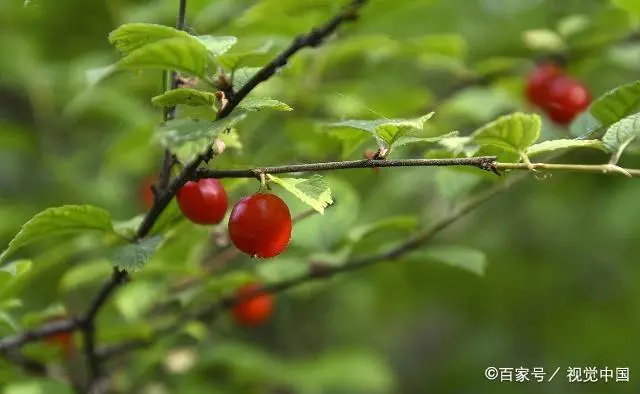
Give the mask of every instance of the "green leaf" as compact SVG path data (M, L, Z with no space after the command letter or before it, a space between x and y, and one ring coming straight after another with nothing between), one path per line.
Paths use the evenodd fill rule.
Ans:
M613 4L632 14L633 14L638 17L640 17L640 3L636 0L612 0Z
M292 111L293 109L288 105L284 103L274 99L267 97L247 97L238 105L238 109L239 108L249 111L259 111L263 109L271 109L281 111Z
M433 116L432 112L418 118L412 119L389 119L367 120L350 120L328 124L331 127L348 127L369 132L381 143L391 148L398 139L411 131L420 131L424 128L424 123Z
M394 144L395 148L406 145L410 144L419 143L435 143L440 142L447 139L457 137L458 133L457 130L449 133L438 136L424 137L412 135L406 135L398 138Z
M24 224L19 232L10 242L7 249L0 254L0 263L5 260L8 256L23 246L35 241L49 237L92 230L99 230L104 232L113 233L112 223L110 214L103 209L88 205L67 205L59 207L49 208L37 214L30 220Z
M187 38L173 38L165 39L148 44L135 50L116 63L116 67L120 69L148 69L171 70L189 74L200 77L206 76L207 66L209 60L207 50L201 42L191 37Z
M123 269L134 272L140 270L151 258L157 249L161 244L163 240L163 236L153 236L144 239L138 243L120 246L113 250L110 257L113 265L120 269Z
M244 67L234 70L233 72L232 85L238 90L248 82L254 75L262 69L259 67Z
M269 40L259 47L254 49L239 52L227 53L218 56L217 59L218 64L228 70L233 70L238 68L241 63L245 63L249 59L253 59L262 57L267 54L274 48L274 44L273 40Z
M548 152L559 150L564 150L576 148L592 148L604 150L603 143L599 140L562 139L559 139L557 140L551 140L532 145L527 148L526 152L529 157Z
M55 380L35 378L32 378L27 381L16 382L12 382L4 386L3 394L73 394L74 392L70 386L62 382Z
M595 118L601 122L604 127L611 125L625 117L634 113L640 105L640 81L636 81L631 83L620 86L606 93L593 102L590 107L589 111Z
M157 282L139 280L134 281L116 293L115 300L115 304L121 313L127 320L132 321L136 320L148 311L157 301L162 294L164 286Z
M538 139L540 134L542 122L540 116L533 114L515 113L509 115L503 116L475 131L471 136L473 143L481 146L488 145L515 152L520 152L524 151Z
M324 215L324 209L329 205L333 203L331 192L324 177L320 175L314 175L309 178L279 178L268 174L267 178L272 182L279 185L302 201L307 204L320 213Z
M466 247L458 246L435 246L411 255L418 256L427 260L433 260L451 266L466 270L480 276L484 276L487 264L485 254L478 250Z
M121 52L125 56L134 51L148 44L165 39L174 38L191 39L191 36L186 32L170 27L162 25L145 23L132 23L122 25L110 33L108 37L109 42L115 46L117 50Z
M91 261L83 262L75 266L66 272L59 282L59 288L61 291L66 293L85 286L89 287L97 285L103 281L106 276L107 278L112 270L111 266L107 260L103 260L99 261Z
M152 98L152 103L157 106L165 107L179 105L202 106L214 106L216 103L216 97L214 93L204 91L190 88L181 88L179 89L170 90L162 94Z
M633 115L626 117L610 126L603 137L602 141L607 149L611 152L615 152L620 148L622 144L626 143L633 138L637 138L640 134L640 113L638 113Z
M209 53L215 58L224 54L232 47L237 43L237 37L233 36L216 36L205 35L201 36L196 37L206 48Z
M188 142L193 142L205 139L210 141L220 133L227 129L231 128L247 116L243 113L239 113L222 119L214 121L186 118L171 120L160 125L156 130L156 137L164 147L171 149L176 149Z
M561 36L552 30L542 29L532 30L524 32L524 41L527 47L533 50L555 52L559 52L566 49L566 44Z
M405 230L408 232L412 231L418 226L417 217L413 216L401 216L397 217L392 217L376 222L355 227L350 230L347 236L350 242L355 243L359 242L367 236L381 231L390 230L397 230L395 229Z
M0 309L0 324L4 324L5 325L11 329L13 333L16 333L23 329L22 328L19 322L12 316L7 312L3 310Z

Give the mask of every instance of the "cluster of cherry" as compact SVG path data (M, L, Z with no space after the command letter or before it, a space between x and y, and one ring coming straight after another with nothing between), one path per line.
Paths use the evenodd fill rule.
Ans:
M586 86L579 81L565 74L564 70L556 64L550 63L546 63L538 66L528 77L526 85L526 96L530 103L542 109L553 122L560 125L565 126L571 123L577 115L586 110L589 106L592 99L591 95Z

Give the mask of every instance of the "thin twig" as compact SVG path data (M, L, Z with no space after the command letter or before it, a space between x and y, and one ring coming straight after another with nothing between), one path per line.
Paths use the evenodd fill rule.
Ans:
M505 163L497 162L494 167L499 170L519 170L534 171L538 170L557 171L596 173L606 174L613 173L618 173L630 177L635 177L640 176L640 169L631 169L623 168L613 164L601 164L597 165L577 164L542 163Z
M235 93L218 113L218 119L228 116L243 99L255 88L261 83L267 80L275 74L278 70L286 65L292 56L305 47L316 47L323 43L326 38L336 31L339 26L345 22L357 19L357 11L365 4L367 0L354 0L351 4L346 7L339 13L325 24L319 27L312 29L309 33L296 37L290 45L279 55L268 64L260 70Z
M195 179L206 178L257 178L261 174L275 174L305 172L316 172L334 170L365 168L394 167L422 166L426 167L463 166L470 166L490 171L495 171L494 164L497 157L491 156L481 156L483 157L440 159L415 159L381 160L369 159L345 161L288 165L245 169L227 169L217 170L201 169L196 172Z

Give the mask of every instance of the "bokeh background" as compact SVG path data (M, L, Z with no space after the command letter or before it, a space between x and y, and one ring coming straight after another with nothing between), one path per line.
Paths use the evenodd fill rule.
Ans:
M426 393L631 393L640 390L640 288L635 283L640 274L640 182L619 176L555 173L542 179L530 176L446 229L424 249L400 259L278 294L276 311L267 325L252 329L235 326L229 317L195 324L109 364L117 393L307 393L311 394ZM464 135L500 115L516 111L535 112L523 99L522 86L535 61L552 50L569 49L568 73L583 81L595 96L640 78L640 42L633 39L639 7L631 1L579 0L371 0L359 18L321 48L304 51L257 92L289 103L294 112L260 112L244 122L214 165L223 168L360 158L376 144L365 135L343 137L320 125L322 121L420 116L432 109L437 113L426 127L435 134L458 130ZM158 72L122 73L88 90L84 72L118 59L107 39L108 33L124 22L175 23L177 0L33 0L26 6L15 0L0 0L0 245L6 245L26 220L47 207L69 204L91 204L107 209L120 221L145 212L140 197L143 181L159 171L162 150L150 137L163 114L149 102L162 89ZM162 248L100 314L98 324L101 344L146 336L156 324L176 317L181 309L211 303L241 275L256 275L268 283L298 271L314 257L336 256L356 228L390 219L395 223L355 243L353 255L372 253L407 238L414 229L427 226L496 181L473 173L448 169L386 168L377 173L367 168L326 174L337 203L324 214L297 223L289 251L272 261L258 262L239 255L229 260L182 304L159 317L147 315L157 302L169 300L168 288L177 276L198 275L200 263L216 252L210 228L178 223L181 236ZM14 258L30 259L31 265L16 285L7 273L0 283L0 334L7 336L62 312L81 312L111 269L96 237L91 235L43 241L21 250ZM261 66L291 39L334 14L343 3L336 0L188 0L188 24L200 34L238 36L236 51L265 47L264 53L247 60L248 66ZM489 383L483 372L489 366L561 369L552 383ZM567 367L630 368L630 383L567 383ZM82 361L70 365L42 343L25 347L25 352L72 376L82 373ZM2 361L0 379L5 393L27 392L35 378ZM609 159L601 152L580 152L565 155L559 161L599 164ZM257 182L225 181L232 201L257 190ZM436 260L428 247L457 249L457 266ZM396 153L396 157L423 157L433 146L417 144ZM552 38L525 32L544 29L568 33L566 49ZM569 132L544 121L543 138L560 138ZM279 189L295 214L307 209ZM500 74L485 85L469 84L476 76ZM621 162L627 167L640 168L638 156L628 155ZM51 385L46 393L65 392L62 385ZM581 125L573 125L570 131L579 136Z

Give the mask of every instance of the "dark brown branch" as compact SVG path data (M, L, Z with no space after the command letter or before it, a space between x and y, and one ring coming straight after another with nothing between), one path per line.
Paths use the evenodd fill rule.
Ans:
M496 157L492 156L481 156L483 157L440 159L415 159L381 160L369 159L346 161L313 163L254 168L248 169L229 169L217 170L201 169L196 172L194 179L209 178L259 178L260 174L275 174L305 172L316 172L334 170L365 168L422 166L424 167L469 166L476 167L481 169L496 172L495 167Z
M309 33L296 37L290 45L279 55L268 64L260 70L235 93L232 97L228 97L229 101L218 113L218 119L228 116L249 93L261 83L267 80L275 74L278 70L286 65L291 57L300 50L306 47L316 47L323 43L326 38L336 31L339 26L345 22L357 19L357 11L365 4L367 0L355 0L338 14L322 26L312 29Z
M26 343L39 340L59 333L75 331L81 325L78 319L65 319L53 321L35 329L25 331L19 334L0 340L0 353L3 353L7 350L18 348Z

